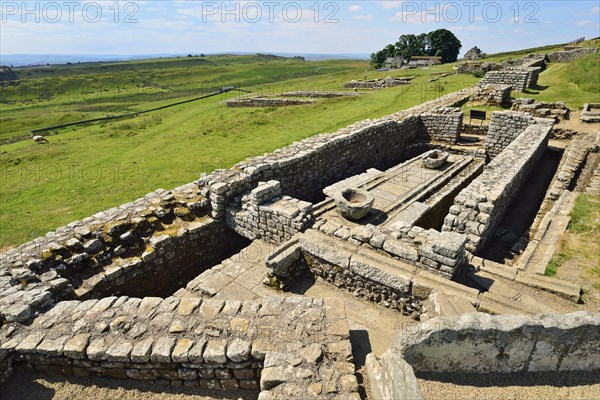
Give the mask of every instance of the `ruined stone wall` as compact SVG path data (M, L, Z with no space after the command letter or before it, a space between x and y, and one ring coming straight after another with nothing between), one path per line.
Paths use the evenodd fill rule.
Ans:
M431 112L421 114L420 117L424 127L421 136L428 141L436 141L454 144L459 139L463 118L463 114L459 108L447 107L440 107L440 108Z
M402 261L446 278L451 278L459 269L465 265L465 245L468 239L461 235L450 235L431 229L427 230L417 226L399 222L388 228L381 228L370 225L356 227L352 229L332 221L317 221L313 227L324 233L345 241L353 245L368 245Z
M471 135L477 135L484 136L488 135L489 127L489 125L485 125L481 124L481 125L474 123L473 124L463 123L462 127L461 128L461 132L462 134Z
M467 234L469 238L467 249L472 252L479 250L493 234L494 230L502 219L520 188L522 184L534 170L546 149L552 127L552 124L537 123L528 127L497 156L487 165L482 174L478 177L455 198L454 203L444 221L443 231L451 231Z
M197 194L198 189L193 183L170 191L160 190L149 194L142 199L99 213L92 217L76 222L3 254L0 270L3 274L0 278L0 319L11 321L25 321L55 302L66 299L85 299L117 294L136 296L149 295L168 296L196 275L243 247L244 241L219 222L205 215L208 210L208 200Z
M585 56L589 54L598 54L598 48L582 48L566 51L559 51L548 54L547 56L550 62L571 62L577 59Z
M228 226L241 235L252 240L262 238L272 243L279 244L291 239L294 234L304 231L313 220L312 213L312 205L313 204L286 196L281 197L281 184L277 181L268 181L260 184L247 195L243 197L241 210L233 209L228 209L226 220Z
M600 321L597 314L584 311L567 314L548 314L529 316L520 315L494 316L483 313L469 314L457 318L439 317L421 324L419 328L401 333L386 354L395 354L404 358L416 371L424 372L483 373L506 373L543 371L595 370L600 368L600 358L596 356L600 345Z
M600 346L599 323L598 316L588 312L578 312L570 314L550 314L530 316L491 316L482 312L455 317L438 317L401 332L392 346L382 355L368 354L366 360L366 371L373 400L396 399L404 398L414 400L423 399L414 371L442 373L514 373L550 371L595 370L600 369L600 358L596 357Z
M62 302L28 326L16 325L9 336L7 326L0 329L0 365L10 358L17 368L26 368L37 372L81 376L95 375L126 379L145 380L172 386L198 386L209 389L242 389L261 390L272 399L285 398L286 385L296 394L305 393L309 383L319 383L328 390L320 398L329 399L338 394L349 396L357 391L358 387L352 363L352 353L343 302L333 299L267 297L260 301L203 300L199 298L152 298L109 297L99 300Z
M312 104L315 100L306 100L290 98L246 98L242 99L234 99L226 101L227 107L277 107L290 106Z
M299 247L288 248L287 257L277 257L281 264L271 262L267 264L272 270L272 274L278 274L277 269L282 265L291 265L295 257L301 257L312 272L336 286L349 291L355 295L391 308L397 309L405 313L414 313L419 314L421 301L427 298L433 289L448 290L463 297L474 305L478 303L478 290L465 287L437 274L434 270L422 270L366 244L353 244L314 230L309 230L299 237ZM457 251L456 247L452 248L441 237L437 244L449 251Z
M508 85L512 86L513 90L521 91L522 92L526 90L531 80L531 71L515 68L508 68L498 71L490 71L486 73L484 77L480 80L479 85L482 86L491 84L500 85Z
M212 207L213 217L219 218L223 216L226 208L235 198L252 189L261 181L277 180L281 182L282 194L307 201L315 202L323 198L322 189L331 184L370 168L385 168L396 164L405 158L404 151L406 147L416 141L422 126L419 117L411 116L399 122L388 120L373 122L367 120L342 129L332 134L317 135L267 155L251 158L237 165L231 170L221 170L204 177L198 182L204 195L210 198Z
M487 157L492 159L499 154L530 125L535 123L535 119L528 113L523 112L505 111L495 111L492 115L485 144L485 149Z
M513 101L511 109L517 111L521 111L529 113L535 117L544 118L552 118L564 120L570 118L570 110L564 102L557 102L553 103L545 102L538 102L531 98L518 98Z
M506 105L510 104L511 100L511 96L512 86L508 85L498 85L486 84L481 86L480 86L478 91L474 94L470 102L475 105L492 105L499 106Z

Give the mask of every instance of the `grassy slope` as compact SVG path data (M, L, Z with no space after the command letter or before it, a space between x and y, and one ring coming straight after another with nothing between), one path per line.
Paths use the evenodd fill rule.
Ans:
M600 232L600 197L584 194L580 194L577 199L571 215L571 223L560 243L560 246L548 264L546 271L547 276L559 275L559 278L566 278L575 279L587 283L583 286L588 290L600 291L600 267L598 263L600 256L600 246L598 239Z
M427 82L430 73L452 68L445 66L436 70L398 71L394 75L417 75L413 85L383 90L362 97L323 100L313 105L279 108L227 108L219 97L179 106L147 116L110 124L70 129L51 137L51 144L42 146L27 141L1 146L0 167L3 171L0 207L0 246L15 244L31 239L59 226L121 203L132 200L158 187L171 188L198 178L201 172L221 167L228 167L245 158L267 152L318 133L329 132L359 120L383 116L475 83L477 78L467 75L455 75L433 83ZM264 85L253 89L278 92L298 88L317 89L327 87L331 89L339 88L348 79L364 77L367 63L352 61L350 67L344 62L321 63L321 71L346 65L346 71L285 80L276 85ZM387 75L369 71L367 78ZM148 107L148 102L134 107Z

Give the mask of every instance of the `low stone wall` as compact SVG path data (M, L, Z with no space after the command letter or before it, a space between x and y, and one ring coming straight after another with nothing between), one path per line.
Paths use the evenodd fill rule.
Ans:
M256 98L234 99L226 101L227 107L276 107L291 106L311 104L314 103L314 100L303 100L291 98L260 98Z
M352 91L340 92L311 91L294 91L292 92L286 92L282 94L282 96L293 97L325 98L348 97L358 96L360 95L369 94L369 92L356 92Z
M581 311L569 314L547 314L532 316L492 316L482 313L470 314L456 318L440 317L428 321L410 330L401 333L386 354L398 354L418 372L501 373L545 371L592 370L600 369L600 358L596 356L600 350L600 314Z
M306 264L311 271L334 285L351 292L356 295L388 307L397 309L405 313L420 313L420 301L426 299L435 288L440 288L456 293L471 301L473 305L477 304L478 291L453 282L432 271L420 269L401 260L396 259L369 246L348 243L313 230L310 230L299 236L298 242ZM290 252L288 258L279 257L280 263L266 263L272 270L271 274L281 274L282 266L291 264L299 254ZM444 239L435 244L444 245Z
M306 229L313 222L312 209L312 204L286 196L281 197L281 185L277 180L261 183L247 195L242 198L241 210L229 209L226 217L228 226L241 235L252 240L263 238L269 242L279 244L290 240L293 235Z
M197 194L197 188L193 183L170 191L159 190L133 202L97 214L92 217L70 224L33 241L4 252L0 266L3 275L0 279L0 318L9 321L25 321L47 306L64 299L85 299L113 294L140 296L145 294L167 296L199 273L242 247L244 242L218 222L205 215L209 206L208 200Z
M515 111L521 111L531 113L534 117L545 118L553 118L556 120L568 120L570 115L570 110L564 102L549 103L547 102L538 102L531 98L518 98L513 101L511 109Z
M290 389L297 395L308 392L311 384L319 384L324 389L313 394L323 399L332 399L337 393L353 399L358 387L352 362L352 353L343 302L333 299L266 297L261 301L239 301L205 300L198 298L151 298L108 297L101 300L63 301L28 326L17 325L5 326L0 330L0 345L2 356L11 358L16 367L46 373L81 376L95 375L126 379L145 380L173 386L198 386L209 389L239 389L262 390L261 398L283 399Z
M578 48L580 49L575 49L567 51L559 51L547 54L547 56L550 62L571 62L577 59L585 56L589 54L598 54L598 48Z
M474 253L483 247L493 235L494 230L502 219L524 181L534 169L546 150L552 127L552 124L539 123L528 127L497 156L487 165L482 174L478 177L455 198L454 203L444 221L443 231L451 231L467 234L469 239L467 249Z
M499 70L503 67L500 64L491 62L479 61L470 61L466 62L459 63L457 69L457 73L468 73L481 72L482 74L486 72L495 70Z
M372 225L358 226L352 229L332 221L317 221L313 227L326 234L348 242L353 245L367 245L384 252L402 261L446 278L450 278L465 265L465 246L467 238L461 235L441 233L433 229L427 230L421 227L399 222L390 228L380 228Z
M474 313L456 317L438 317L401 332L392 346L380 358L371 353L367 356L366 367L372 398L376 400L395 399L422 400L422 396L414 371L441 373L511 373L578 370L585 371L600 369L600 358L596 356L600 350L600 315L587 312L578 312L570 314L549 314L530 316L492 316L482 313Z
M515 90L522 92L526 90L531 80L531 71L529 71L524 69L512 68L510 69L505 69L498 71L493 71L487 72L483 78L479 81L479 86L483 86L492 84L499 85L510 85Z
M596 123L600 122L600 103L586 103L583 107L581 114L581 121L589 123Z
M252 189L261 181L277 180L281 182L282 194L299 199L312 202L320 201L323 197L322 189L331 184L370 168L385 168L397 164L404 159L404 151L407 146L417 141L422 125L419 117L412 116L398 122L389 120L374 121L364 121L330 134L317 135L267 155L248 159L229 170L220 170L204 177L198 183L202 189L202 193L211 200L213 217L219 218L223 216L226 208L235 198Z
M535 119L529 114L524 112L504 111L495 111L492 115L485 144L485 148L486 154L489 159L493 159L499 154L529 126L535 123Z
M463 123L461 129L461 134L471 135L475 135L484 136L488 135L489 129L489 125L487 125L481 124L483 125L471 124Z
M436 110L419 115L424 126L421 136L428 141L436 141L454 144L459 139L463 118L463 114L459 108L449 107L441 107Z
M476 105L488 105L501 106L510 104L511 100L511 96L512 86L508 85L494 84L486 84L479 87L478 91L473 96L469 103Z

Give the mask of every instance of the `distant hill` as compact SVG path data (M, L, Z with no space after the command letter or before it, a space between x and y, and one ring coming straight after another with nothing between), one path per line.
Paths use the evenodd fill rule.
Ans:
M156 54L134 55L125 55L65 54L0 54L0 65L14 66L15 67L45 65L49 64L51 65L73 63L119 61L149 59L165 57L186 57L188 54ZM303 53L262 52L260 53L288 57L302 56L307 60L355 59L361 60L369 59L370 55L366 54L355 54L351 53L333 54ZM206 53L206 55L220 55L224 54L243 55L257 54L257 52L222 52L218 53ZM198 56L201 53L191 53Z

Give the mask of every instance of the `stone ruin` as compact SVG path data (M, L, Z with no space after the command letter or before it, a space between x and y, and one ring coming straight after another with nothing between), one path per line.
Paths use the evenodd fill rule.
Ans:
M359 399L348 317L341 298L314 298L287 291L308 277L317 277L340 290L423 321L412 336L405 331L382 357L368 356L367 374L374 399L421 398L413 371L455 371L478 372L585 370L600 368L596 356L600 345L597 314L544 315L548 308L510 286L533 287L574 303L581 300L580 286L543 276L546 230L574 197L572 189L582 167L597 161L599 137L581 133L567 143L530 231L532 239L512 266L481 257L510 208L519 206L519 196L546 152L554 120L514 111L494 112L485 142L467 147L460 144L464 114L456 107L469 99L475 88L469 88L376 120L361 121L336 132L317 135L269 154L247 159L226 170L216 170L194 182L168 191L160 189L142 198L73 223L1 254L0 269L0 378L4 381L21 370L80 376L96 375L149 381L172 386L255 390L261 400L292 398ZM370 204L358 214L344 211L339 195L352 205ZM450 356L438 357L439 349L448 349Z
M384 79L364 80L353 80L344 84L344 88L349 89L376 89L406 85L410 84L410 81L415 77L395 77L389 76Z

